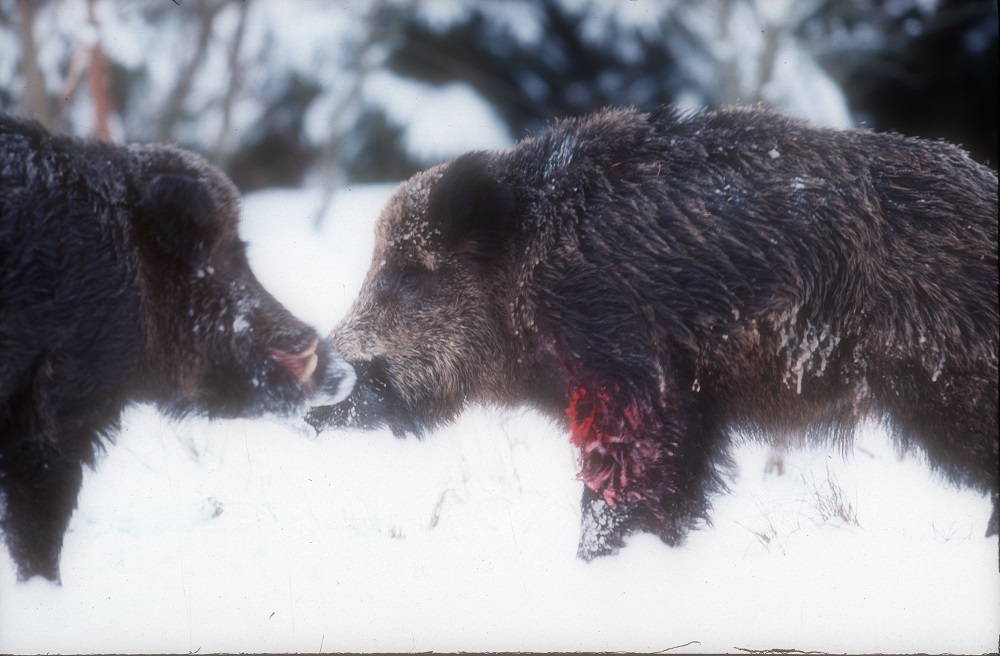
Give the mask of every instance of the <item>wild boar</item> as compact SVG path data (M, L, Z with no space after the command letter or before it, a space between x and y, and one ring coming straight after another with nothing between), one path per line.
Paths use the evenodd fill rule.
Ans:
M506 152L472 152L414 177L399 188L378 220L372 265L354 307L331 335L331 342L358 370L358 384L343 404L313 410L307 419L315 426L389 427L398 433L421 433L453 418L469 403L530 404L564 421L579 452L584 491L580 556L587 559L616 551L631 532L648 530L673 545L708 514L711 493L725 488L718 465L726 461L734 428L780 444L795 437L826 436L846 444L864 418L884 420L903 448L920 447L949 480L993 495L994 507L987 531L996 533L998 476L997 389L997 175L952 145L863 130L823 130L763 108L731 108L700 112L612 110L561 122Z
M21 579L37 574L58 581L62 540L81 486L83 464L91 464L103 438L113 438L124 406L131 401L152 402L175 417L193 412L223 417L302 413L307 403L334 403L349 392L354 372L312 329L295 318L267 293L251 272L238 233L240 197L226 176L198 156L170 146L123 146L52 136L35 123L0 115L0 525Z

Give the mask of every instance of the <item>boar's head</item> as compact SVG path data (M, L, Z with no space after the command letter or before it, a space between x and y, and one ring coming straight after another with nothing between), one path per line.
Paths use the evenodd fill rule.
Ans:
M308 326L298 320L264 289L248 266L245 245L238 236L239 195L227 178L199 157L171 148L156 147L147 154L147 169L143 173L141 208L135 222L139 275L143 289L147 338L146 379L152 381L152 399L173 413L197 411L217 416L250 416L269 412L287 414L299 410L306 402L318 404L338 401L349 392L354 378L353 370Z
M390 200L376 224L376 242L371 265L359 296L349 313L330 335L331 344L354 366L359 378L352 394L340 405L314 409L306 418L318 431L330 426L389 427L397 434L419 434L439 423L451 420L469 401L506 403L517 400L524 366L517 321L513 318L521 291L520 265L512 266L511 252L518 199L512 187L503 184L491 169L489 154L473 153L420 174L405 183Z

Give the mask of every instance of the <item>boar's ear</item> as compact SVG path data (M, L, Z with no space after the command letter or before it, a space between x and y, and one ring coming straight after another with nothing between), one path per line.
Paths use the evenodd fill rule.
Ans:
M206 244L211 236L216 208L210 192L204 183L191 176L180 174L157 174L149 181L143 193L142 221L143 235L147 236L160 251L170 256L193 264L201 258Z
M509 231L513 224L514 199L511 190L502 183L488 170L486 153L476 152L461 156L450 163L432 191L429 202L429 214L441 226L446 246L468 254L477 259L492 259L502 252Z

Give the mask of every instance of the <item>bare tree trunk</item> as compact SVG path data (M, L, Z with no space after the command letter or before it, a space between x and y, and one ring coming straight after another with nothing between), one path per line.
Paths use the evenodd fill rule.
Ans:
M781 39L784 31L784 27L767 24L765 31L765 46L759 60L758 78L753 100L760 103L763 99L763 91L773 76L776 63L776 58ZM762 19L761 24L766 24Z
M741 93L739 66L736 53L729 52L725 58L718 61L718 74L721 104L727 104L739 102ZM719 38L721 42L727 43L731 42L730 27L734 5L728 0L723 0L722 5L714 5L718 10Z
M239 2L239 20L231 43L228 64L230 74L229 81L222 104L222 123L213 152L214 163L221 168L225 168L226 163L232 151L232 146L226 142L230 139L229 133L232 115L232 107L241 88L243 67L240 63L240 58L247 20L249 3L244 0Z
M223 4L213 2L209 0L199 0L193 12L199 17L200 27L194 53L191 59L180 75L179 79L165 105L161 118L157 136L158 140L163 141L169 140L173 133L174 127L181 117L183 106L191 90L196 73L203 63L211 37L215 18Z
M71 58L67 75L62 88L59 94L59 115L64 116L79 87L84 74L87 69L90 56L89 48L82 42L78 42Z
M342 182L343 173L336 161L336 155L340 145L342 134L346 127L344 123L361 96L362 89L367 76L382 63L374 59L372 52L376 46L388 40L397 26L387 20L387 0L380 0L373 4L364 22L367 30L367 36L359 48L357 59L357 72L350 86L335 109L329 121L329 137L322 147L320 155L320 168L322 191L322 196L313 221L314 228L318 229L321 225L333 199L333 194Z
M112 140L110 128L110 120L115 111L114 104L110 89L107 58L101 45L99 25L95 10L97 0L88 0L88 20L91 24L95 32L94 42L90 47L89 85L91 100L94 109L95 121L94 131L97 137L106 141Z
M37 0L17 0L17 7L21 19L18 24L21 39L22 53L21 67L25 78L25 90L21 100L19 111L24 115L38 121L51 130L57 128L58 117L55 113L46 93L44 75L39 66L37 45L34 34L37 5Z

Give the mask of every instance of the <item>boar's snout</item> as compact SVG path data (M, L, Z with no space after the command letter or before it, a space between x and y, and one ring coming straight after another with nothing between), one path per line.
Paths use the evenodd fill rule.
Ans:
M254 416L267 413L290 415L300 413L305 407L340 402L353 390L355 371L334 348L311 327L296 318L264 289L245 265L228 270L220 266L195 289L194 303L182 316L187 317L186 333L164 342L169 345L183 339L191 346L189 356L176 371L184 395L171 405L178 410L203 409L216 416Z
M354 368L339 355L328 343L313 335L311 340L305 347L295 351L274 347L268 349L270 356L291 373L306 396L310 405L323 405L339 403L349 395L353 388L357 377Z
M305 389L310 392L310 404L314 406L340 403L352 392L357 378L354 368L325 340L317 339L314 343L315 354L309 358L310 362L315 357L318 368L313 372L311 381L306 382Z
M388 427L398 438L410 434L419 437L424 434L424 427L394 390L387 375L385 359L376 358L371 360L354 362L352 369L352 387L346 395L328 405L316 404L304 418L319 434L325 429L351 427L367 430Z
M365 314L355 311L345 319L335 328L328 337L328 341L332 348L351 363L368 362L380 357L379 351L384 350L376 346L375 339L376 334L374 324Z
M319 363L319 357L317 350L319 340L316 336L307 347L296 353L292 353L276 348L269 349L271 356L285 366L293 375L302 387L309 389L314 386L313 378Z

